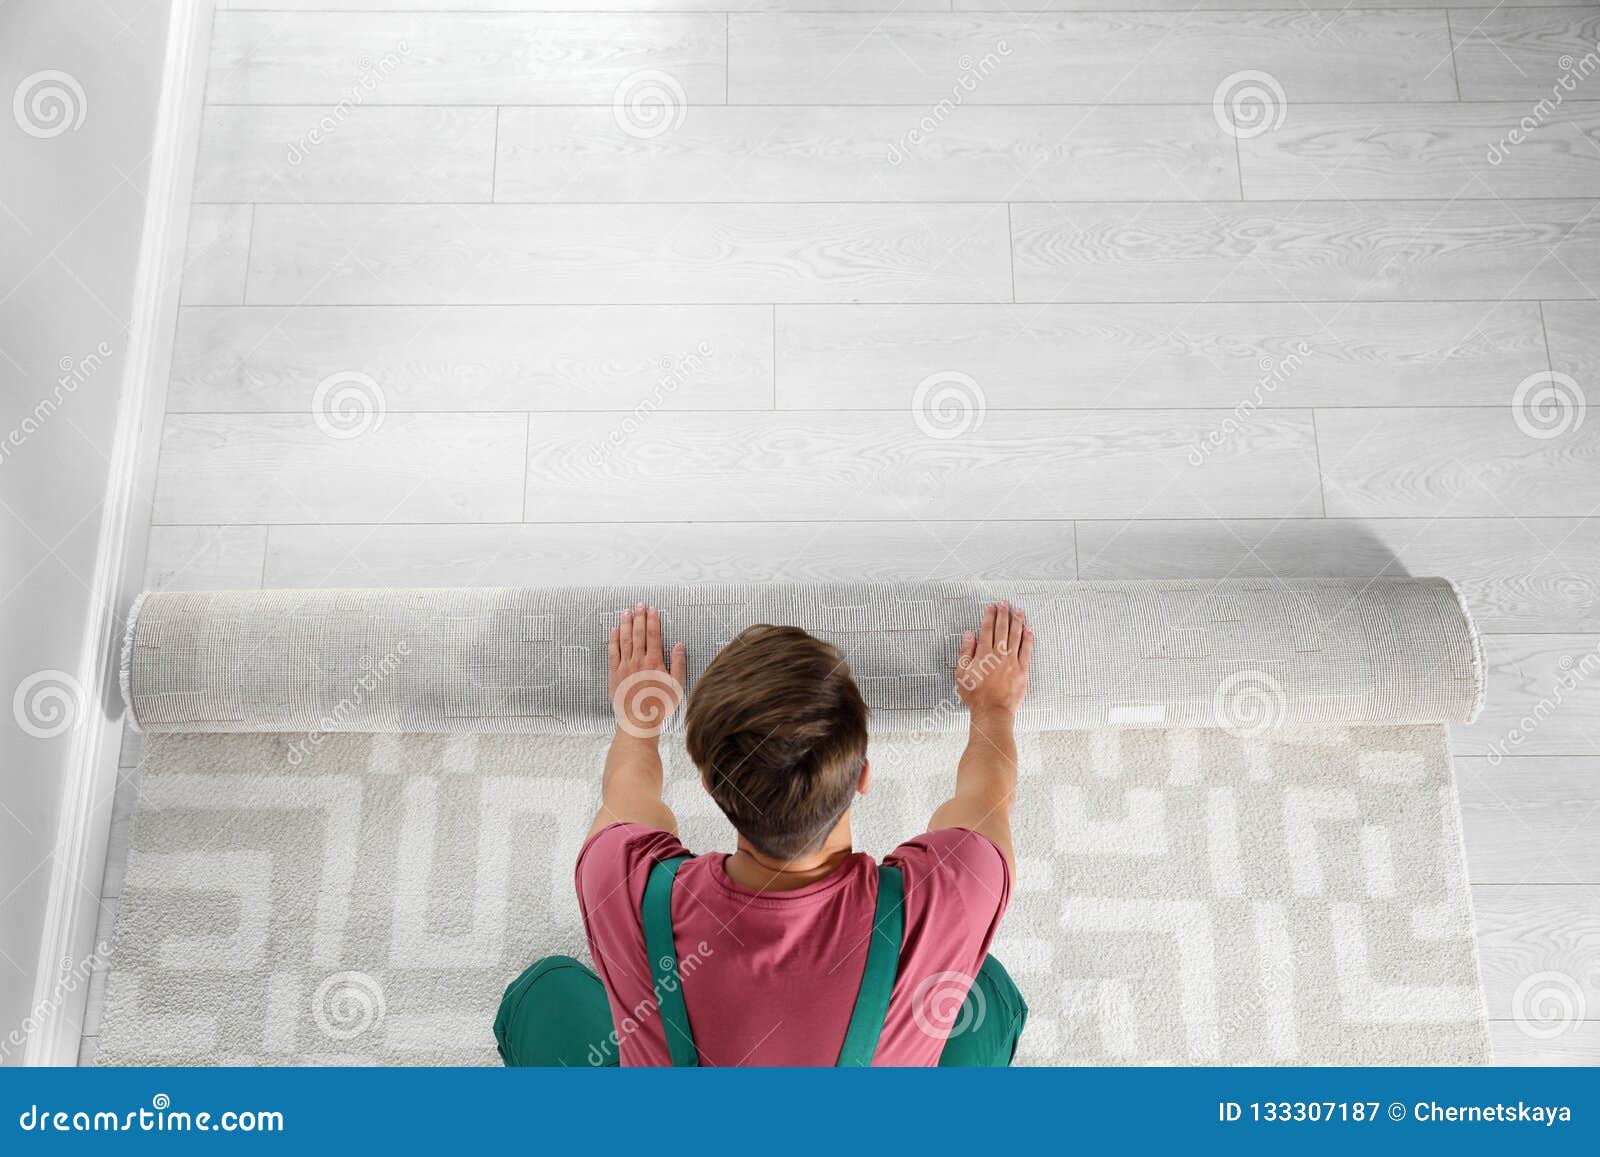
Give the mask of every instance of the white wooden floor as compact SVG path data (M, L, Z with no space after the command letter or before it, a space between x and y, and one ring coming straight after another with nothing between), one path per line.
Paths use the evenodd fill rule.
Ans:
M1600 422L1561 405L1600 380L1600 7L1520 4L1306 7L1298 0L461 0L464 12L420 0L235 0L217 14L189 259L151 534L151 585L171 587L519 583L793 577L1105 577L1424 573L1457 578L1486 631L1492 690L1484 720L1457 733L1467 845L1495 1046L1502 1062L1600 1063L1600 485ZM1254 88L1268 103L1259 120L1231 120L1229 94ZM123 848L136 785L131 747L114 846ZM105 880L108 923L120 890L120 853Z

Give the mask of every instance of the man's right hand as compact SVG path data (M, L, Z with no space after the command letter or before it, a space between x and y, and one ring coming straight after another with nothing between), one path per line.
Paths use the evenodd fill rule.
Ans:
M964 632L956 674L958 693L962 701L975 716L996 711L1013 714L1020 709L1026 697L1033 642L1033 629L1026 625L1023 611L1002 601L986 605L979 630Z

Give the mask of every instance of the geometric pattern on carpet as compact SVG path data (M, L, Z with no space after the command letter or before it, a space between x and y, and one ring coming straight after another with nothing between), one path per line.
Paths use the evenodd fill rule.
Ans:
M1439 726L1281 729L1246 739L1221 730L1061 731L1022 735L1015 828L1019 870L994 949L1031 1006L1018 1064L1468 1064L1488 1061L1486 1024L1445 729ZM101 1064L497 1064L490 1026L503 987L533 958L556 951L587 958L572 885L573 860L595 808L606 740L582 735L159 735L148 738L97 1057ZM949 792L964 736L934 733L874 740L872 789L854 811L856 846L877 855L918 832ZM732 850L732 836L676 742L664 742L670 804L693 851Z

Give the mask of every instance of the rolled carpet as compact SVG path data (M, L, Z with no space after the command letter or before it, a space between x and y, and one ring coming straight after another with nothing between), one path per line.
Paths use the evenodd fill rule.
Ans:
M663 607L666 638L687 643L691 682L718 650L745 626L762 622L799 625L841 646L870 704L877 733L953 730L963 721L952 676L961 631L976 625L984 600L1007 596L1023 607L1042 640L1019 727L1028 732L1103 727L1177 727L1464 722L1474 717L1483 696L1483 670L1475 632L1451 584L1434 578L1205 581L742 585L371 590L286 590L147 594L131 617L123 656L124 693L134 725L148 732L482 732L599 734L612 726L603 648L619 610L641 600Z

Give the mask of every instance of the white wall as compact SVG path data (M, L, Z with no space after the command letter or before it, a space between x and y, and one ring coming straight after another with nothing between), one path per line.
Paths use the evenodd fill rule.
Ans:
M170 6L169 0L0 0L0 1061L19 1063L18 1035L36 1014L35 974L50 892L65 776L74 739L97 714L118 711L84 665L85 635L96 618L90 599L121 387L129 349L134 284ZM36 1011L46 1017L73 1017L71 1000ZM33 679L32 707L14 697ZM98 878L80 882L97 896ZM35 77L51 69L66 77Z

